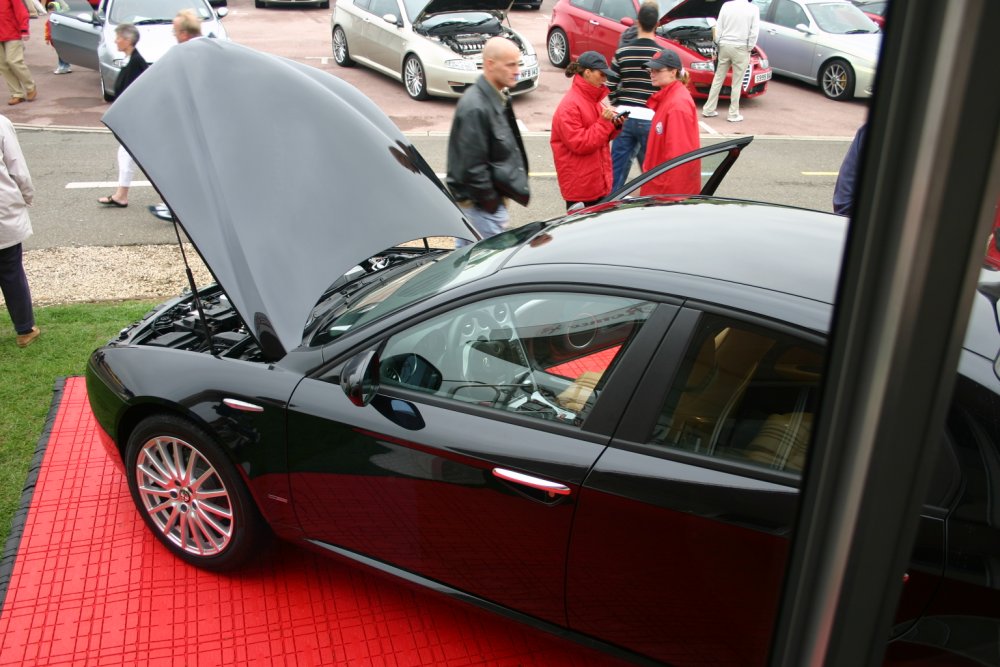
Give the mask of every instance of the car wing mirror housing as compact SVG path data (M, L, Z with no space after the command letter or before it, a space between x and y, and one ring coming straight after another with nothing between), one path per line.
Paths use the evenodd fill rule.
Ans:
M809 35L813 35L816 34L816 31L805 24L800 23L795 26L796 30L798 30Z
M340 381L341 387L350 401L357 406L362 407L370 403L378 391L379 360L376 350L373 349L357 354L346 362L342 371Z
M394 25L402 27L402 22L395 14L389 13L385 13L382 17L385 22Z

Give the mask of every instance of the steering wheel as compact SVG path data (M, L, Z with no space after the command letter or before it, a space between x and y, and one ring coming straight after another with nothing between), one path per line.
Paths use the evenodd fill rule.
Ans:
M507 329L513 331L509 307L504 301L463 313L449 324L446 341L449 351L447 355L451 364L457 364L457 369L449 368L445 377L466 380L469 373L469 355L472 342L496 340L494 332L500 329ZM454 376L452 370L458 371Z

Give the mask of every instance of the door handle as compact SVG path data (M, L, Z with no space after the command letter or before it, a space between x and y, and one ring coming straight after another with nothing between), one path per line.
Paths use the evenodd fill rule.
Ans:
M597 21L590 18L589 23L593 25L598 26L600 25L600 22Z
M232 409L241 411L252 412L263 412L263 407L236 399L232 398L223 398L223 404Z
M518 484L546 492L553 496L564 496L570 494L571 489L563 484L527 475L506 469L500 468L494 468L491 473L496 477L512 483Z

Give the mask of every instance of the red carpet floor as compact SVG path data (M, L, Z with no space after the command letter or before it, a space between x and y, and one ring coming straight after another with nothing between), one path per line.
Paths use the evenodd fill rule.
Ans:
M82 377L69 379L57 394L58 406L50 417L47 445L36 459L38 469L33 491L31 478L24 494L28 509L19 513L0 568L0 665L349 665L618 665L612 658L577 644L435 594L412 589L354 567L320 557L291 545L276 543L259 562L234 575L222 576L199 571L172 557L145 529L130 499L124 480L98 443Z

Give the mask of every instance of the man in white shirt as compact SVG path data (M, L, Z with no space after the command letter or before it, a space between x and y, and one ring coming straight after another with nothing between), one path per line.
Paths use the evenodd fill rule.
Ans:
M732 73L729 111L727 120L731 122L741 122L743 118L739 111L739 104L744 74L750 62L750 53L757 41L759 29L759 8L749 0L729 0L721 8L714 31L715 39L718 49L716 69L708 99L701 114L705 117L713 117L718 115L716 109L720 92L728 70L732 69Z

